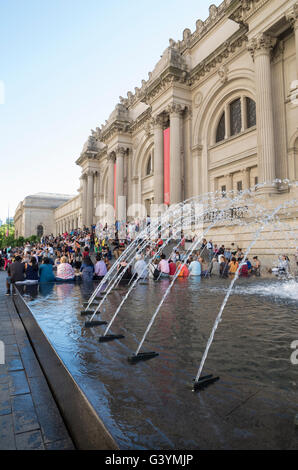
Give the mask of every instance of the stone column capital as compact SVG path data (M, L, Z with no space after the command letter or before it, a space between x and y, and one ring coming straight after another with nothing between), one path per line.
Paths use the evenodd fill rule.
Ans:
M175 103L171 103L167 108L166 110L170 115L171 116L175 116L180 117L185 108L185 106L183 106L180 104Z
M248 43L247 48L251 55L253 59L254 60L257 55L259 55L264 54L269 56L271 53L276 43L276 38L274 38L264 33L260 33L251 39Z
M89 169L88 169L86 173L86 176L89 177L93 177L95 173L95 170Z
M162 115L158 115L151 118L151 124L154 129L161 129L162 131L164 123L164 119Z
M286 18L287 20L291 25L293 27L296 29L298 29L298 2L296 2L286 15Z
M116 155L114 151L109 153L108 152L107 159L108 163L115 163L115 161Z
M127 148L126 148L122 146L118 146L115 151L116 157L117 158L119 156L124 157L127 153Z
M192 153L193 157L200 157L202 153L203 149L203 146L199 144L193 147L192 148Z

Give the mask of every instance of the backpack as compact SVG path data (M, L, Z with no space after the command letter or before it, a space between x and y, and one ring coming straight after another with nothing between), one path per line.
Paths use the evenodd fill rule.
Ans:
M247 277L248 275L248 267L246 263L241 267L240 272L240 276Z

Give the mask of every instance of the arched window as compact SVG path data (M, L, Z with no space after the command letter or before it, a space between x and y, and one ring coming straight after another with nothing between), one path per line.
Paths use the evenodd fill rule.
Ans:
M225 113L223 113L221 118L218 124L216 135L216 143L221 141L225 139Z
M42 225L38 225L37 228L37 235L38 237L42 237L43 235L44 230Z
M245 130L244 127L248 129L256 126L256 105L255 101L248 97L244 97L242 98L238 98L234 100L228 105L229 117L227 123L228 129L226 129L225 111L222 115L217 127L216 136L216 143L223 141L227 136L234 136L241 133L241 131ZM244 123L242 123L242 116L244 120ZM244 109L242 109L242 104L243 102Z
M230 104L230 130L231 136L233 136L240 133L242 124L241 119L241 102L240 98L235 100Z
M146 176L147 176L151 175L152 171L152 156L151 153L147 162L146 169Z
M256 125L256 103L251 99L247 97L246 100L246 104L247 122L247 128L250 128Z

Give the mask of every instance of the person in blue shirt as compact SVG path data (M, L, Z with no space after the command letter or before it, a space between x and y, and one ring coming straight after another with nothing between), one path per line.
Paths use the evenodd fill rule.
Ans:
M82 280L88 282L93 281L94 270L94 266L89 256L86 256L84 259L81 267L80 270L82 273Z
M201 270L202 272L201 263L196 259L190 263L189 268L190 276L201 276Z
M250 274L252 270L252 265L248 258L247 257L246 262L248 270L249 275Z
M43 260L42 264L40 265L39 270L40 283L55 282L55 276L53 272L53 266L50 262L49 258L45 257Z

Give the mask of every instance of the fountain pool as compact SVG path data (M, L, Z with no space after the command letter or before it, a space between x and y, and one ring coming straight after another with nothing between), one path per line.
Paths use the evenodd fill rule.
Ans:
M177 279L160 312L143 346L143 351L156 351L161 355L149 362L130 365L127 359L135 350L156 307L169 286L168 279L158 282L148 281L147 285L138 284L113 323L112 332L126 335L124 340L100 345L98 339L105 327L86 329L84 325L85 319L80 313L82 303L90 297L95 286L80 284L40 285L38 296L24 296L37 321L60 357L99 415L121 449L298 449L298 436L293 423L298 410L298 366L291 364L291 343L298 338L298 293L297 282L263 278L239 279L230 297L205 365L204 373L215 373L221 380L200 394L192 393L191 381L195 376L216 317L230 284L230 279ZM125 286L109 295L102 309L101 319L109 321L127 290Z

